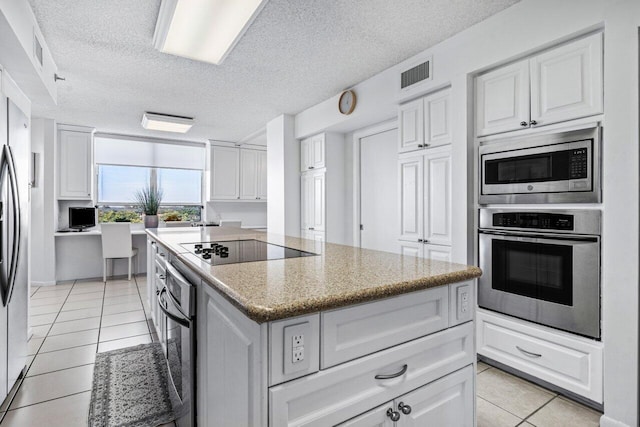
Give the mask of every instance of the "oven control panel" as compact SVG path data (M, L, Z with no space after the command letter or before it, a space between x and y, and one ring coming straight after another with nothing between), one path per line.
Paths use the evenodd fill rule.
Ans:
M497 227L520 228L532 228L546 230L565 230L569 231L574 229L574 215L539 212L512 212L504 213L493 213L493 226Z

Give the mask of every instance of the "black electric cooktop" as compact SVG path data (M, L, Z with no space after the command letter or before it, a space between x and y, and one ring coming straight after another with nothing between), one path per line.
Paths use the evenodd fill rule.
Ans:
M197 256L202 260L212 265L220 265L238 263L261 261L300 257L315 256L316 254L252 239L242 240L211 242L185 243L180 245Z

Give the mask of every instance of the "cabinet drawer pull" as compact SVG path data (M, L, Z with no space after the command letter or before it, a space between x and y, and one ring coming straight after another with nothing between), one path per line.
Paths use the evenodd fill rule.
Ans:
M392 374L379 374L375 376L376 381L377 380L383 380L396 378L401 376L407 372L408 366L407 364L404 364L402 368L399 372Z
M391 421L395 422L399 420L401 416L399 412L395 411L391 408L388 408L386 414L391 420Z
M412 410L411 406L406 404L403 402L399 402L398 404L398 408L403 414L408 415L410 414Z
M527 351L516 345L516 348L521 352L527 356L531 357L536 358L542 357L542 355L540 354Z

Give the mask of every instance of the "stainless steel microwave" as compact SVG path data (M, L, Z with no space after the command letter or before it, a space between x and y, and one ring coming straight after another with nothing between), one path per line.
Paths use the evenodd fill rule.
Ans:
M486 141L479 147L480 173L480 191L479 204L502 203L600 203L601 195L600 175L601 165L600 146L601 128L596 126L586 129L497 141Z

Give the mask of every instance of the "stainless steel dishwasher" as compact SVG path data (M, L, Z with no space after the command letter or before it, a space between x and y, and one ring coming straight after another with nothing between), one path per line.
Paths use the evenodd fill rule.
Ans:
M169 367L170 386L173 386L180 400L180 405L175 409L177 417L176 423L179 427L196 426L196 398L195 377L196 333L195 329L196 301L195 287L185 276L189 276L187 271L178 260L174 259L166 263L165 286L158 296L159 307L166 317L166 330L165 337L163 342ZM183 270L184 274L178 270Z

